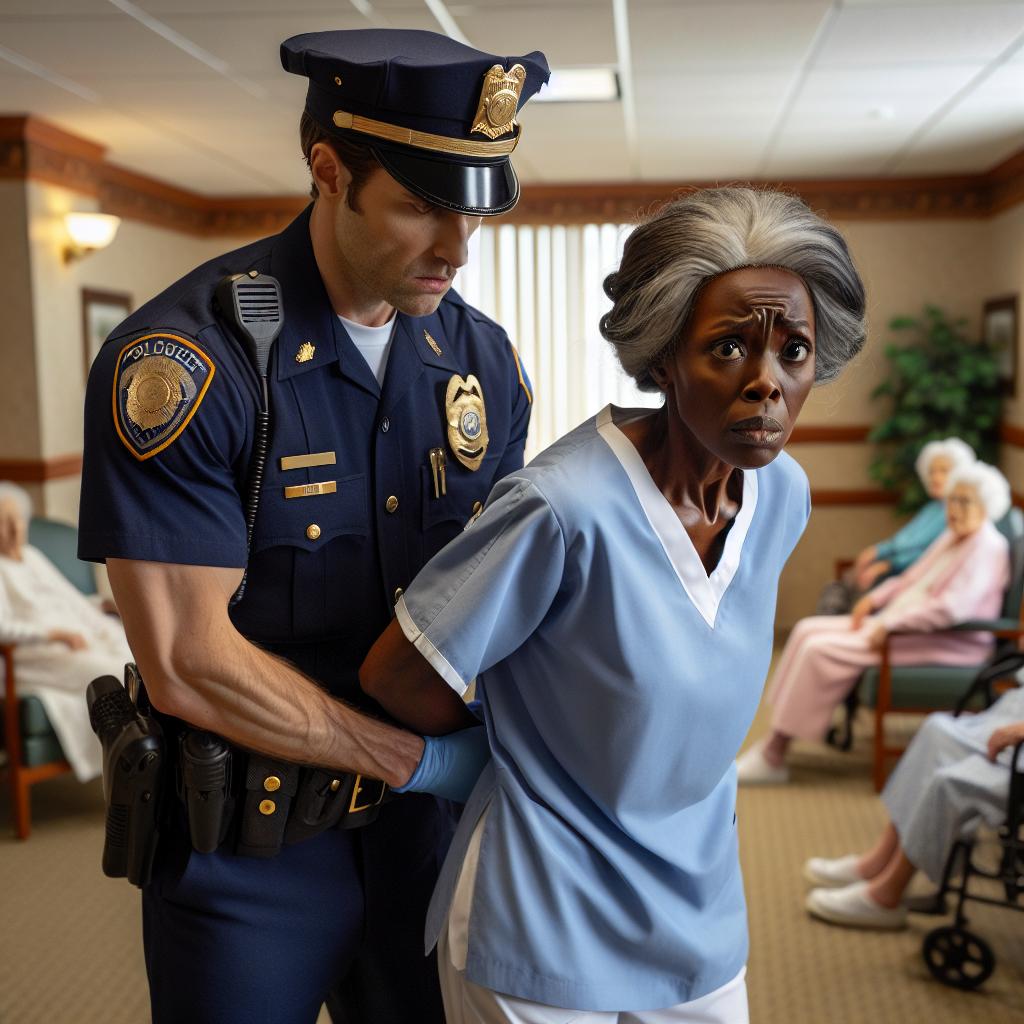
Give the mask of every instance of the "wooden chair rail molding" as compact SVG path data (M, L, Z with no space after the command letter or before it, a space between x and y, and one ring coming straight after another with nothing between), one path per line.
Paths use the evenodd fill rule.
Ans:
M279 231L309 200L301 195L217 197L192 192L106 162L105 148L30 115L0 116L0 179L32 179L51 183L97 198L104 212L197 236L259 235ZM802 196L812 207L840 220L871 219L985 218L1024 201L1024 149L988 171L970 175L899 178L796 180L780 184ZM676 191L718 182L656 182L525 184L519 205L500 222L518 224L632 222L640 212L655 207Z

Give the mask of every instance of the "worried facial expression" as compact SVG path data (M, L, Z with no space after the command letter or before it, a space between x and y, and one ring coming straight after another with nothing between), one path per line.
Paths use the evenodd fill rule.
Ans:
M712 454L734 467L754 468L771 463L786 442L815 378L815 318L812 300L800 276L779 268L761 267L731 271L709 281L698 295L675 352L653 373L665 393L670 414L678 417L686 429Z
M479 226L481 218L455 213L429 203L405 189L383 169L377 169L368 178L358 193L359 212L353 211L345 201L337 203L335 209L335 236L341 261L350 279L357 283L362 293L382 300L409 316L425 316L434 312L450 286L457 269L467 262L469 238Z

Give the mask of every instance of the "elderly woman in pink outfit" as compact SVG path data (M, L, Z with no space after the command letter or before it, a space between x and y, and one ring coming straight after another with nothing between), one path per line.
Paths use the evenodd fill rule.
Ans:
M914 565L859 599L849 616L815 616L799 622L788 639L767 692L773 708L771 734L744 753L737 762L739 783L786 783L789 774L784 760L793 738L820 740L828 729L834 709L844 699L864 669L879 662L881 648L888 632L911 630L917 635L895 638L890 646L892 664L968 665L983 661L991 651L992 639L987 633L944 633L933 636L919 635L971 619L997 617L1010 579L1008 542L992 523L1004 516L1010 505L1010 488L1002 473L981 462L954 470L947 484L946 503L947 528Z

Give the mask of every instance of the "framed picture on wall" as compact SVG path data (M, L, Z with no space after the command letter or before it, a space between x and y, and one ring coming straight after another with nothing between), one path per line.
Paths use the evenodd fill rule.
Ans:
M983 339L996 350L996 356L999 368L999 375L1005 395L1014 396L1017 392L1018 352L1018 300L1017 296L988 300L983 306L982 331Z
M118 324L128 316L132 309L132 300L130 294L82 288L82 315L84 346L84 369L87 377L92 363L105 339Z

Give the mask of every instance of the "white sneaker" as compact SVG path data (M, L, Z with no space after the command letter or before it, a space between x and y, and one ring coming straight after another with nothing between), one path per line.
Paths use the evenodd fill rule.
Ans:
M737 758L737 781L741 785L786 784L789 780L789 769L784 765L775 766L768 761L763 754L764 740L756 743Z
M849 854L838 858L812 857L806 861L803 867L803 876L809 882L818 887L833 888L846 886L864 880L857 870L858 854Z
M815 888L809 893L806 900L806 908L812 916L831 923L867 929L882 929L897 930L905 927L907 922L907 910L902 904L896 908L887 908L877 903L868 893L869 883L864 880L838 889Z

